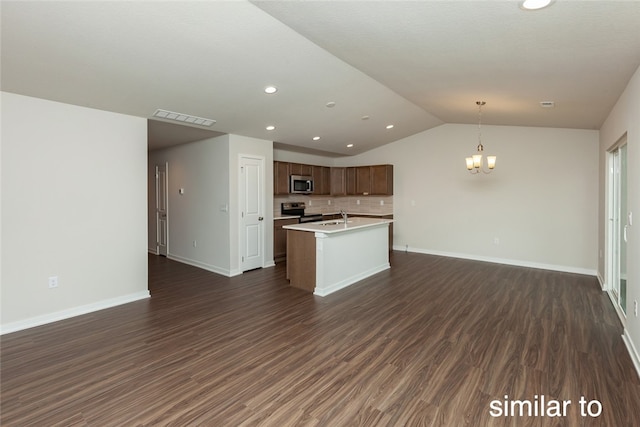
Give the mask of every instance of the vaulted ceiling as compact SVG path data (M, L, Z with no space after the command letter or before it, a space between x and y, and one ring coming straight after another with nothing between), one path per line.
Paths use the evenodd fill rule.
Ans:
M481 116L484 124L598 129L640 64L640 1L558 1L540 11L523 11L517 1L199 1L45 2L3 1L1 5L1 89L5 91L147 118L160 109L217 120L212 127L177 125L158 117L149 122L151 148L229 133L276 141L282 146L341 155L353 155L445 123L478 123L477 99L487 101ZM268 84L279 88L275 95L263 93ZM541 108L540 101L554 101L554 108Z

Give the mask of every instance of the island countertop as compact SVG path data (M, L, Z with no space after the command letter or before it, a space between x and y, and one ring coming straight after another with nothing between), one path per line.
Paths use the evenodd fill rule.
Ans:
M337 220L331 220L316 222L297 224L283 226L283 229L331 234L344 232L362 228L391 223L395 220L389 219L388 219L353 217L354 218L348 218L346 224L343 219Z

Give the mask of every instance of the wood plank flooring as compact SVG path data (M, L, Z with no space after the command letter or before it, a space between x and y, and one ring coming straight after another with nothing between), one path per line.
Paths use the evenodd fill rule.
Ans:
M9 426L437 426L640 426L640 383L621 338L622 329L610 303L593 277L394 251L391 258L392 268L323 299L287 285L284 264L227 278L160 257L149 256L150 299L3 336L1 343L1 426ZM571 400L566 416L490 416L490 401L508 398L533 401L543 394L546 400ZM580 416L580 396L602 403L602 412L598 417Z

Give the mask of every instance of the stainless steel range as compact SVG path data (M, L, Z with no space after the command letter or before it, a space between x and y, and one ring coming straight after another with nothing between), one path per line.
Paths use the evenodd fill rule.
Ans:
M322 214L313 214L305 215L305 210L306 206L304 202L287 202L285 203L281 203L281 215L287 215L300 216L299 222L304 223L320 221L323 219Z

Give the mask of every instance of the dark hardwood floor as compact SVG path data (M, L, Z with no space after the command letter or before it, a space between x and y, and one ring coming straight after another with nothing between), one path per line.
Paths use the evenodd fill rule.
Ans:
M157 256L149 256L150 299L3 336L1 343L1 426L120 426L155 425L242 426L464 426L640 426L640 382L621 338L622 328L606 295L593 277L425 255L396 252L392 254L392 268L323 299L286 285L284 264L227 278ZM565 416L491 416L491 401L504 402L505 398L525 401L571 400ZM601 401L602 411L598 417L581 416L579 398ZM597 404L588 406L595 413Z

